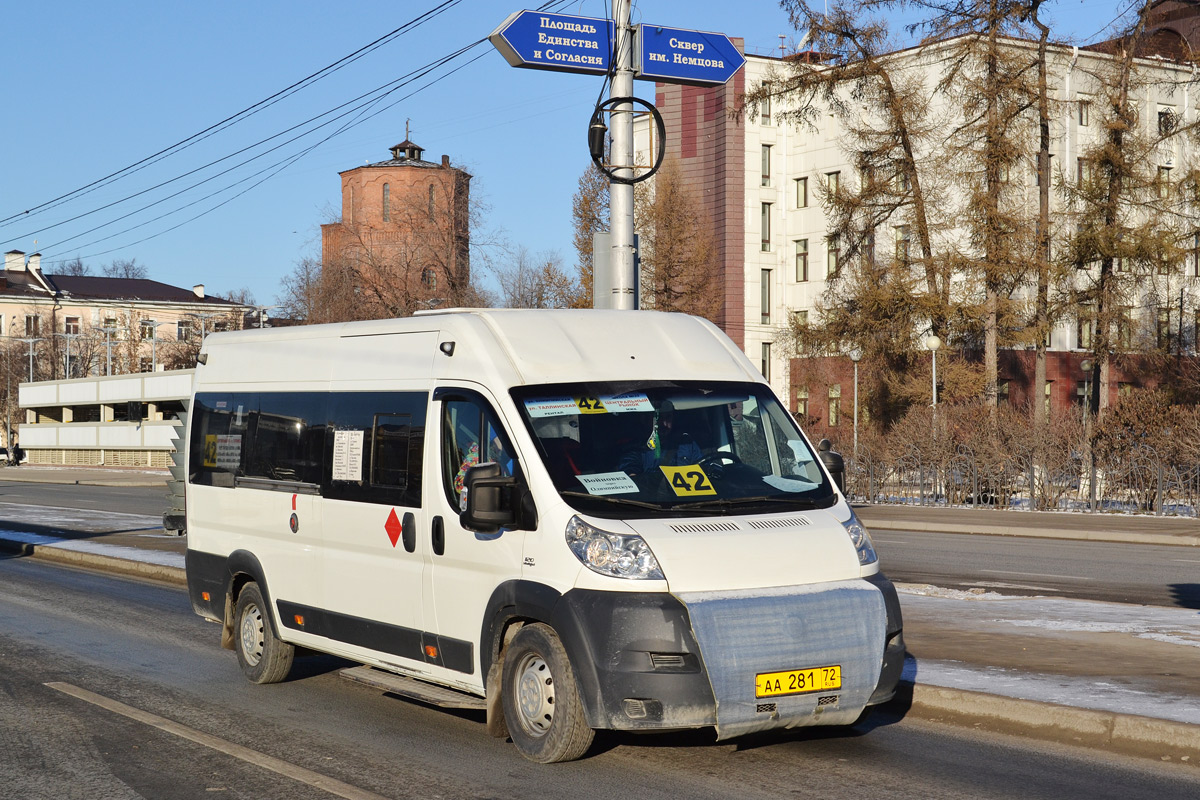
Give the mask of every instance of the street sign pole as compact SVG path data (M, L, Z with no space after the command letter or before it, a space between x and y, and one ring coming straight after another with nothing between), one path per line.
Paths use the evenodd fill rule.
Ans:
M621 310L634 310L634 188L632 183L615 181L610 183L610 220L612 235L612 295L610 308ZM634 36L631 26L631 0L617 0L614 4L614 18L616 25L616 40L615 68L610 90L610 98L632 97L634 76L633 47ZM612 143L610 156L614 174L619 178L631 179L633 175L633 116L631 103L620 103L614 107L611 122Z

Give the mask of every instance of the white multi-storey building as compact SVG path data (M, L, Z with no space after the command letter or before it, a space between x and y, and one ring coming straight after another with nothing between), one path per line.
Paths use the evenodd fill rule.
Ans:
M782 119L786 100L777 97L752 113L732 114L746 94L786 72L785 59L748 55L745 68L724 87L706 88L658 84L656 103L666 122L668 154L680 162L685 180L700 193L714 226L725 301L718 323L756 362L778 393L799 409L836 426L842 401L849 414L850 390L841 402L840 377L817 387L789 351L783 335L795 315L816 322L817 307L843 249L830 235L822 185L855 190L861 178L848 153L852 145L836 116L817 108L814 126L797 126ZM1101 138L1099 77L1113 59L1100 50L1052 45L1050 85L1055 107L1051 141L1053 179L1052 206L1060 238L1070 223L1070 202L1062 188L1074 185L1087 167L1086 150ZM1171 352L1196 353L1200 316L1200 217L1181 205L1194 219L1195 232L1187 233L1189 255L1168 274L1149 275L1128 303L1131 328ZM1192 64L1159 58L1138 58L1135 102L1144 131L1182 129L1197 123L1200 86ZM1047 401L1061 407L1080 400L1085 377L1080 366L1091 350L1090 323L1085 309L1059 318L1049 342ZM1033 350L1008 350L1001 354L1000 396L1015 404L1028 402L1033 373ZM1155 151L1164 192L1172 191L1172 174L1181 175L1192 165L1184 135L1171 136ZM939 51L915 48L887 56L894 68L926 75L931 94L939 76ZM1032 160L1005 175L1036 216L1038 202L1037 175ZM1111 392L1140 381L1135 368L1115 369ZM876 230L880 247L902 229L898 218L887 232ZM941 230L943 240L966 237L962 228ZM1009 39L1006 47L1033 51L1035 44ZM849 376L849 359L833 366L833 374ZM949 120L954 112L943 99L942 115ZM917 157L938 158L935 151Z

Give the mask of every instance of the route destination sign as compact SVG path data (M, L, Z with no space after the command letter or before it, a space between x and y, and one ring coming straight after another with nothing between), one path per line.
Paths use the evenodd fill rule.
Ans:
M745 63L745 59L728 37L723 34L670 28L643 23L637 26L635 77L639 79L706 86L725 84Z
M615 25L612 20L524 10L512 13L488 38L511 66L562 71L603 74L608 71L612 56Z

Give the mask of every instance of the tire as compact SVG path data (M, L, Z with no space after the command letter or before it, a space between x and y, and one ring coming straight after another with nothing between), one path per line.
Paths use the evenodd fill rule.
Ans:
M250 582L243 587L238 597L235 609L234 645L239 664L245 676L252 682L258 684L276 683L284 680L290 671L296 649L292 645L281 641L275 636L268 616L269 610L256 583Z
M509 733L520 754L536 763L551 763L577 760L589 749L595 733L587 724L574 673L563 645L551 627L537 622L521 628L505 648L502 682L502 700Z

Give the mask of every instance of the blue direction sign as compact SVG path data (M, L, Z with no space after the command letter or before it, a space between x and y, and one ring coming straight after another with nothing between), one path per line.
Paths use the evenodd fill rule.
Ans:
M727 36L723 34L670 28L643 23L637 27L636 43L637 47L635 74L637 79L706 86L725 84L745 63L745 59Z
M603 74L608 71L611 59L615 25L611 20L526 10L512 13L488 38L511 66L572 72Z

